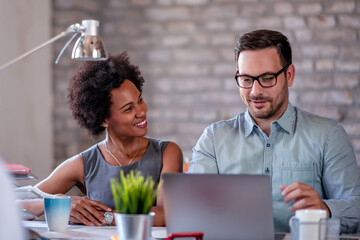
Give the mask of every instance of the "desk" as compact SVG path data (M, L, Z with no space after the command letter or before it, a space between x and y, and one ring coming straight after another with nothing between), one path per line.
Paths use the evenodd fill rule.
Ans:
M44 239L68 239L66 240L75 239L90 239L105 240L109 240L112 235L117 235L117 231L115 226L110 226L92 227L81 225L70 225L66 231L62 232L49 232L45 221L23 221L23 225L24 227L33 231L38 234ZM152 227L152 240L163 239L166 237L166 231L165 227ZM355 239L360 240L360 236L341 236L339 240L351 240ZM290 240L289 234L286 234L282 240Z
M63 232L52 232L48 231L46 221L23 221L23 225L24 227L33 231L42 237L42 239L68 239L66 240L73 239L90 239L105 240L109 240L112 235L117 235L117 231L115 226L109 226L91 227L83 225L72 225L70 224L67 230ZM152 240L161 239L166 236L166 231L165 227L152 227L152 233L154 237L160 237L158 238L152 238Z

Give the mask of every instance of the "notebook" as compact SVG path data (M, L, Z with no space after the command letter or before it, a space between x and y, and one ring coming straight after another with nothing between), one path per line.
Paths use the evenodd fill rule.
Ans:
M234 175L212 174L193 174L171 173L163 173L163 183L164 205L167 233L190 232L203 232L205 240L255 239L270 240L275 239L274 230L272 204L270 180L269 176L265 175Z

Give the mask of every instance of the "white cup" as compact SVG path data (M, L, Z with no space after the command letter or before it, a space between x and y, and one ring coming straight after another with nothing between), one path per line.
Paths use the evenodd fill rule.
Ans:
M315 209L306 209L304 210L297 210L294 216L290 219L289 224L291 228L291 239L298 240L324 240L325 238L320 239L320 220L326 220L327 214L325 210ZM321 236L325 236L322 233Z
M71 198L68 196L60 196L56 195L58 196L44 198L44 205L45 217L48 227L49 231L63 231L67 229L69 220L71 203Z

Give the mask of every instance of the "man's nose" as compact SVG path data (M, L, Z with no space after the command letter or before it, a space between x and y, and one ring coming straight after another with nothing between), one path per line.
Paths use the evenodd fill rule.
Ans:
M253 85L251 89L251 94L255 96L256 96L263 92L263 88L257 80L254 80Z

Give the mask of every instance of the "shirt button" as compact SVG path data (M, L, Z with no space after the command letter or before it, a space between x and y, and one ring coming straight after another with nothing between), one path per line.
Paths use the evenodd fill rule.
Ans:
M269 168L266 168L265 173L267 174L271 173L270 172Z
M266 146L269 147L270 147L270 143L267 143Z

